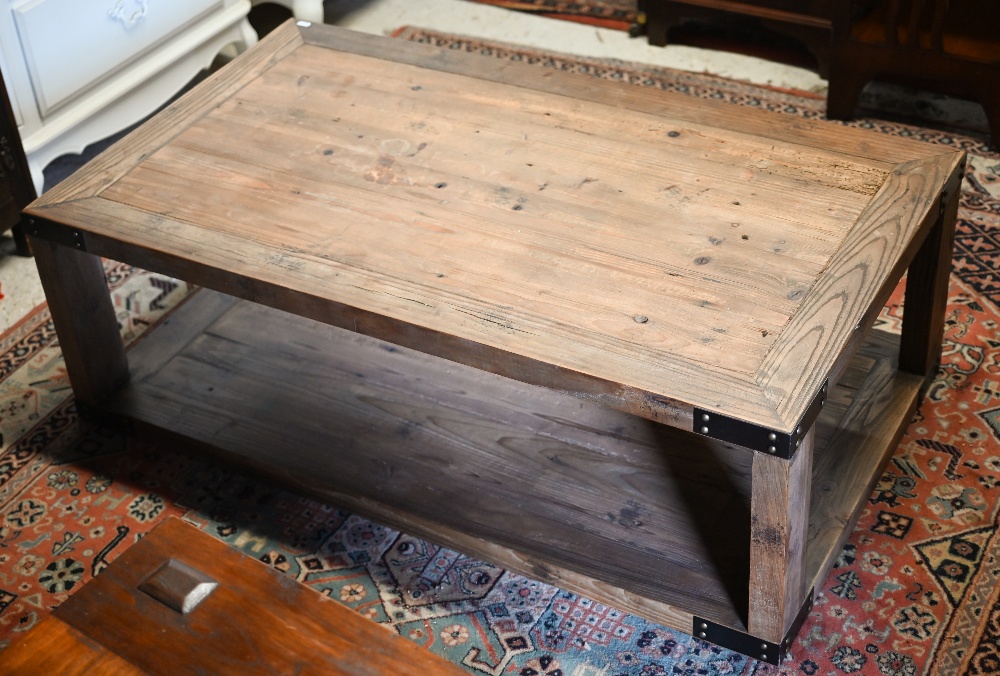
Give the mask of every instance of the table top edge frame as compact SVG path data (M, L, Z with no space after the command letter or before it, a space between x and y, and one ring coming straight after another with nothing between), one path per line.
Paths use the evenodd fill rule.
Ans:
M502 61L493 57L462 51L460 58L456 58L455 51L425 44L373 35L327 24L313 24L301 27L304 44L461 75L546 93L568 96L587 102L604 104L656 115L665 119L711 127L854 157L860 160L894 165L914 159L928 158L941 154L941 148L930 143L908 138L893 137L847 126L835 121L790 117L779 112L754 108L736 108L728 102L701 98L685 94L637 86L578 73L544 69L518 62ZM774 125L773 120L784 117L795 120L792 124ZM529 48L510 43L511 50ZM588 59L566 54L566 58Z
M893 264L877 270L862 299L851 307L849 321L841 322L843 337L840 349L824 351L821 360L804 369L797 366L782 368L787 362L787 355L805 335L823 329L805 312L797 311L765 358L756 376L759 384L775 406L775 413L783 420L788 431L793 430L813 400L843 360L842 350L853 343L852 334L867 330L866 320L873 311L871 305L890 292L912 260L938 216L941 208L941 196L964 164L966 155L964 151L949 151L930 158L916 159L898 164L855 224L844 243L826 269L848 266L870 237L878 237L882 226L889 223L880 219L880 211L896 192L913 202L912 215L895 236L894 243L903 249ZM810 293L806 299L814 299L813 304L829 302L840 292L831 287L818 294ZM922 183L917 190L912 190L914 182ZM820 277L821 282L829 277Z
M154 114L153 119L139 126L92 159L82 168L34 200L26 209L33 209L100 195L107 188L126 175L147 157L181 133L193 123L217 107L220 97L228 98L258 77L260 64L269 61L272 66L304 43L299 27L290 21L283 24L262 39L252 48L240 54L231 62Z

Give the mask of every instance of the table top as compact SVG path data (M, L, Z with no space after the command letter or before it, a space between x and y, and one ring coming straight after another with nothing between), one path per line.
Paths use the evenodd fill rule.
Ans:
M163 271L219 290L501 374L589 397L667 424L690 428L694 409L716 411L775 430L792 430L865 322L872 319L938 213L942 188L961 165L962 153L908 140L432 46L289 22L28 208L27 215L68 228L93 253Z

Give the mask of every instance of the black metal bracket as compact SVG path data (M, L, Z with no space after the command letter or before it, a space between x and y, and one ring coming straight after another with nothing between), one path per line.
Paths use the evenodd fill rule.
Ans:
M771 429L736 418L698 408L694 408L693 430L699 434L785 459L791 459L818 416L826 400L829 382L825 382L791 433Z
M810 592L785 636L780 644L767 641L696 616L694 617L692 636L710 642L719 646L776 666L780 664L787 654L792 641L798 633L813 606L813 594Z
M83 231L52 221L32 216L24 216L22 220L22 226L26 234L86 252L86 244Z

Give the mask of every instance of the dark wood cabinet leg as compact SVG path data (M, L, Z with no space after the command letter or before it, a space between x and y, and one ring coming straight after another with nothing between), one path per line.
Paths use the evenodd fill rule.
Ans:
M868 81L867 77L857 73L846 71L837 61L838 55L834 55L830 68L830 72L826 114L828 119L847 120L853 118L861 92Z
M998 77L994 86L989 88L989 92L982 97L982 103L987 119L989 126L991 139L994 150L1000 150L1000 77Z
M21 256L29 257L33 254L23 229L20 225L15 225L12 229L12 234L15 244L17 254Z

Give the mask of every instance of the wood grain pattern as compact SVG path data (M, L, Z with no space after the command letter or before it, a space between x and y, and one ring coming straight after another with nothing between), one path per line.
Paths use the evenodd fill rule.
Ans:
M94 641L78 630L51 614L26 633L18 634L9 646L0 651L0 672L9 676L37 676L41 674L58 674L64 676L84 676L98 674L113 674L123 676L137 676L148 673L126 661L109 648Z
M37 200L27 212L84 231L87 251L185 279L243 300L204 291L133 349L135 381L119 390L109 408L318 496L687 632L693 613L777 643L839 547L917 400L920 377L897 371L886 355L899 347L869 335L874 316L911 263L916 307L904 328L902 363L925 374L940 344L940 311L947 285L944 244L954 224L955 199L941 212L941 192L960 180L961 152L478 57L321 27L290 25L108 152L61 189ZM84 330L86 308L104 311L92 258L48 244L40 264L74 385L84 401L99 401L124 380L121 345L104 315L94 336ZM694 406L790 433L827 378L831 401L791 462L649 423L691 430Z
M669 430L594 403L580 401L244 302L237 304L204 289L170 317L174 326L203 326L203 331L152 331L129 353L138 377L110 405L112 409L161 429L211 447L228 459L321 498L538 579L689 632L693 613L735 627L746 627L750 540L751 458L742 449ZM812 583L817 567L835 555L835 545L849 534L848 517L864 487L846 477L878 474L871 462L874 442L870 422L899 405L882 393L850 405L875 360L888 365L899 341L879 341L846 374L817 423L818 438L832 441L835 450L817 449L817 479L821 497L813 496L804 578ZM889 370L876 391L892 391L894 379ZM844 438L833 434L844 418L850 430ZM845 464L842 450L858 446L858 454Z
M730 542L714 542L715 553L702 545L701 526L718 531L749 493L747 456L736 448L713 448L706 439L703 452L717 458L714 464L688 456L685 436L594 404L578 403L548 390L523 385L248 303L238 303L180 351L154 334L129 354L135 364L177 353L166 365L123 391L110 408L167 430L176 430L229 453L271 476L293 478L296 485L337 504L365 511L371 498L424 519L445 520L449 527L532 554L535 560L615 583L652 600L683 599L690 606L735 620L726 588L719 584L715 558ZM706 494L716 496L692 518L689 503ZM202 290L191 306L207 302L212 294Z
M886 298L914 257L929 228L936 219L941 189L957 171L963 160L962 154L948 154L931 161L915 162L898 166L852 231L761 365L758 377L763 389L776 405L776 411L786 422L786 427L794 427L828 376L856 332L867 330L865 323L880 306L875 300Z
M122 554L115 562L56 609L55 616L92 640L114 651L141 673L175 674L234 673L277 674L334 674L338 676L385 673L421 676L426 674L455 675L464 673L461 669L375 622L264 565L176 518L169 518ZM139 590L140 584L172 558L220 582L219 586L189 613L182 614Z
M809 531L809 545L805 567L809 588L819 590L840 553L879 477L886 462L896 448L920 401L925 378L897 370L899 337L872 330L869 345L854 361L828 399L826 414L838 421L836 426L818 429L819 444L814 463Z
M96 256L34 237L29 239L53 321L60 340L60 345L75 397L85 404L97 405L121 387L129 378L129 368L116 317L110 299L102 261Z
M576 99L606 103L633 110L640 110L673 119L702 123L743 132L782 143L793 143L816 148L842 151L855 156L892 164L939 155L940 147L906 139L894 138L841 126L832 126L816 120L792 118L776 123L777 117L771 112L733 106L727 102L700 99L672 92L657 91L651 96L649 91L639 87L624 87L617 83L586 76L536 68L524 64L463 53L427 45L415 45L401 41L385 41L352 31L330 30L325 26L314 25L303 30L303 37L307 43L331 49L420 65L429 68L571 97Z
M748 630L751 635L780 644L802 605L807 594L805 568L813 455L816 432L815 426L802 438L801 445L790 461L756 452L753 459L750 537L750 592Z
M263 52L146 126L146 130L83 173L81 187L37 201L36 212L86 229L90 250L291 311L308 305L307 316L481 368L591 398L659 422L687 428L695 406L784 431L791 429L852 339L853 326L916 251L910 244L958 152L927 158L906 142L893 147L923 159L895 165L893 153L875 160L861 143L834 142L817 127L801 138L787 124L770 124L765 134L755 115L744 125L708 106L698 117L665 109L657 91L596 98L575 79L552 73L524 83L489 58L453 59L434 49L305 28L306 43L288 26Z
M225 68L219 70L157 115L158 124L144 124L89 162L84 169L75 173L46 193L44 201L53 202L69 201L93 196L125 174L146 157L217 105L217 101L233 94L303 42L294 23L289 22L271 32L252 49L242 53Z

